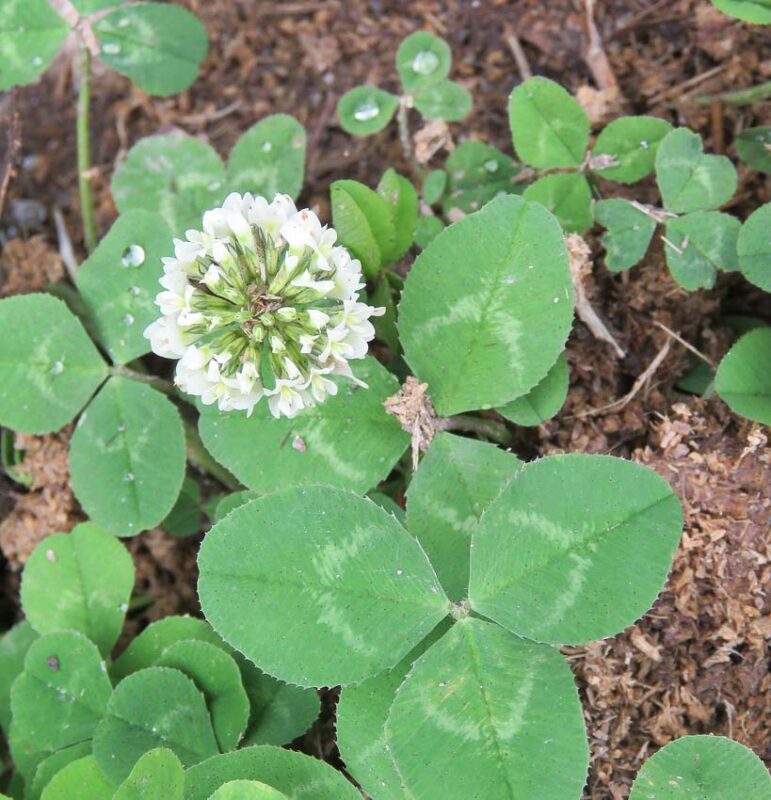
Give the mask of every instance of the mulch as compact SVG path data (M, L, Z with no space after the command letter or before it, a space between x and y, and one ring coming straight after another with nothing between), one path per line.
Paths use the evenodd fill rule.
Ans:
M730 735L769 760L769 602L762 588L769 585L768 519L771 511L770 448L761 429L731 415L719 401L681 396L673 386L689 365L687 350L676 341L648 383L622 407L589 414L623 397L669 339L660 322L716 362L731 344L731 334L719 319L722 312L771 317L770 299L734 275L722 276L713 292L685 293L669 276L660 247L655 246L640 266L620 275L606 272L597 235L589 234L595 266L586 286L589 299L627 354L621 359L577 322L568 346L572 385L564 408L554 420L518 434L515 449L524 457L564 451L611 453L646 463L671 481L687 512L684 536L667 586L649 615L619 636L584 647L565 649L582 692L593 757L586 798L622 800L642 761L671 739L691 732ZM767 31L729 19L704 0L607 0L596 5L595 20L607 59L604 65L587 55L586 9L582 0L424 0L314 1L186 0L210 31L210 52L197 84L173 98L150 98L113 73L99 72L94 80L93 145L98 223L105 231L115 216L108 183L115 164L140 136L179 129L205 139L225 156L241 132L266 114L283 111L295 115L309 130L308 176L301 200L328 216L328 183L343 176L373 184L388 165L407 172L394 131L357 141L338 129L334 111L336 100L347 88L367 82L398 90L393 57L401 37L425 27L449 39L454 55L453 75L471 90L476 104L471 119L449 127L454 141L476 137L511 152L505 98L521 77L506 36L515 32L532 71L559 81L603 115L606 100L615 113L649 113L700 131L708 149L733 155L732 142L741 129L770 122L769 102L742 107L698 98L771 80L771 40ZM76 186L72 62L65 54L41 84L21 90L22 156L18 175L11 183L1 228L4 247L0 261L0 295L34 290L63 274L51 214L58 207L74 243L81 239ZM66 483L66 433L23 441L36 483L28 493L2 482L0 490L15 508L0 526L0 545L6 557L0 613L4 620L16 613L17 570L36 541L51 530L67 530L82 517ZM137 564L140 606L129 615L132 631L167 613L195 612L195 540L174 540L155 530L128 542ZM739 166L740 185L728 209L741 217L771 198L771 181ZM334 757L326 723L305 740L306 750ZM650 180L633 190L643 202L656 196ZM9 96L0 99L0 114L10 114ZM617 91L601 93L610 74Z

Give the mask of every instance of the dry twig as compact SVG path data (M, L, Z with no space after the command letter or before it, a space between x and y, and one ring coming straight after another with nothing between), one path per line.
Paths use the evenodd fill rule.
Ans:
M21 131L20 114L18 106L18 89L13 89L9 96L9 115L10 119L7 129L7 142L0 183L0 216L2 216L5 200L10 182L16 173L16 165L21 148Z
M533 74L529 62L518 37L514 31L510 28L506 30L505 41L511 51L523 82L533 77Z

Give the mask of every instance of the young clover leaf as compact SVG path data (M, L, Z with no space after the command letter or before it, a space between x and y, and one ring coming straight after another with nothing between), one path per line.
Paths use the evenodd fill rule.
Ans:
M47 0L5 0L0 8L0 91L34 82L50 64L70 31L64 21L53 9Z
M418 197L415 189L411 182L396 172L393 168L389 168L383 175L376 191L392 208L391 212L394 226L394 240L393 247L384 253L384 259L386 263L394 263L404 256L409 249L413 242L418 210Z
M592 150L592 155L595 162L593 169L601 177L625 184L635 183L653 172L659 143L672 129L671 125L664 120L648 116L627 116L612 121L601 131ZM610 166L600 166L604 160L610 160Z
M509 100L509 120L515 151L523 163L536 168L577 167L582 164L587 147L590 129L589 119L582 107L564 88L546 78L534 77L524 82L514 89Z
M217 743L203 696L190 678L178 670L165 667L152 667L133 673L118 684L109 699L105 713L94 734L93 752L99 766L111 781L118 783L126 779L141 756L150 750L163 746L172 750L185 767L196 764L218 752Z
M113 783L107 779L92 755L87 755L70 763L54 776L50 782L42 791L41 800L71 800L74 796L80 800L103 800L108 797L112 797L115 787Z
M70 444L70 465L72 486L77 498L90 517L104 529L118 536L131 536L158 525L171 510L179 494L184 476L186 459L184 433L179 413L168 399L147 385L114 376L107 383L80 418Z
M25 659L24 670L14 683L11 692L12 736L33 744L38 756L33 762L35 766L46 755L90 738L103 715L111 692L111 686L99 651L86 637L73 631L61 631L42 636L31 645Z
M205 616L221 636L266 672L305 687L357 682L395 664L447 614L449 604L423 551L394 518L370 501L330 487L309 487L271 494L239 508L215 525L204 540L199 555L199 597ZM261 621L259 627L249 623L257 615Z
M736 152L740 159L753 168L766 173L771 173L771 125L743 130L736 138L734 144Z
M559 173L543 176L527 187L522 195L525 200L538 202L545 206L557 219L566 232L582 232L591 227L593 221L591 207L591 189L585 176L579 173Z
M446 163L448 178L448 184L443 203L443 210L447 215L454 207L468 214L478 210L493 198L502 193L521 194L525 187L524 183L516 183L516 177L522 170L522 166L518 164L510 157L494 147L478 141L468 140L458 145L449 156Z
M29 294L0 300L0 424L18 431L40 434L58 430L72 420L107 376L107 366L76 317L71 313L63 302L49 295Z
M417 31L406 37L400 44L396 54L396 65L405 94L411 94L435 85L447 77L451 68L452 56L449 45L442 39L426 31Z
M682 529L682 512L678 500L664 479L644 467L617 458L577 454L547 457L526 465L488 508L473 536L469 597L471 608L517 634L538 641L559 644L584 642L612 634L630 624L649 609L663 585Z
M655 162L656 177L665 209L670 212L681 213L714 209L728 201L734 194L737 184L736 169L726 156L705 154L701 137L686 128L677 128L666 135L659 144Z
M266 404L257 404L251 417L227 412L218 412L212 407L204 408L199 421L199 432L208 451L250 489L264 493L287 487L318 483L321 475L324 483L348 488L361 493L368 491L386 477L407 447L409 439L396 420L385 412L382 403L399 388L395 378L373 358L367 357L357 369L357 376L369 386L368 390L340 381L340 391L333 400L305 410L293 418L272 419Z
M747 418L771 426L771 327L762 327L752 330L743 336L731 349L721 362L718 368L715 381L715 387L718 394L736 413Z
M194 15L179 5L155 3L137 3L124 8L118 8L94 21L93 30L100 47L100 60L134 82L138 87L151 94L162 96L174 94L186 88L196 80L201 62L207 53L208 45L206 29Z
M754 211L744 223L739 231L737 244L738 256L738 267L747 280L767 292L771 292L771 203L767 203Z
M422 545L450 599L457 602L465 598L468 588L470 536L477 525L482 513L503 487L523 465L517 458L493 445L445 433L439 433L432 442L408 488L406 526Z
M771 5L768 0L711 0L712 4L722 12L732 17L748 22L752 24L763 25L771 24Z
M418 218L416 223L415 238L415 243L418 248L422 250L426 248L433 240L436 236L444 230L445 225L441 218L434 216L428 216L421 214Z
M446 171L441 169L435 169L428 173L423 180L422 185L422 195L424 202L431 206L436 205L441 199L445 191L447 185L448 175Z
M29 649L38 636L34 629L27 620L23 620L4 633L0 640L0 727L7 735L11 721L10 696L11 687L15 679L24 670L24 660Z
M292 800L360 800L361 795L352 783L339 771L322 761L302 753L270 746L253 746L213 757L188 769L185 776L185 800L208 800L217 789L227 783L240 780L260 781L284 793Z
M202 500L200 486L195 480L185 476L179 496L174 506L160 526L170 535L176 537L185 537L200 532L202 525Z
M457 222L440 234L417 258L407 278L399 309L399 328L406 361L420 380L429 383L429 391L438 413L444 416L467 410L504 405L539 384L562 351L573 319L572 284L562 230L552 215L540 204L527 202L513 195L494 198L480 211ZM469 271L470 258L474 264L473 273Z
M287 795L259 781L241 780L227 782L220 787L211 795L210 800L288 800Z
M569 382L569 371L566 356L562 353L542 381L534 387L528 393L506 405L497 409L498 413L517 425L524 426L536 426L554 416L560 409L564 403L567 394Z
M409 794L416 798L435 797L437 775L442 775L442 796L451 800L472 797L500 800L516 797L533 797L554 800L580 796L590 760L581 706L568 664L555 649L518 639L495 624L469 617L460 620L416 661L396 695L386 726L386 742ZM551 763L555 768L543 770L544 762Z
M337 113L342 129L353 135L360 136L372 135L384 129L392 119L399 105L399 97L376 87L367 85L356 87L343 95L337 103Z
M453 81L443 80L419 92L413 98L413 105L420 112L422 116L429 120L438 119L448 122L457 121L465 118L470 113L473 102L470 92L464 87Z
M40 635L60 630L70 630L82 633L98 646L103 656L107 656L120 634L134 582L133 563L124 546L92 523L81 523L69 534L54 534L43 539L32 553L23 571L20 595L21 603L28 621Z
M173 751L167 748L158 748L147 752L137 761L129 775L113 795L112 800L184 800L184 771L181 763Z
M158 315L154 300L158 292L158 282L163 273L161 260L168 252L172 234L170 228L156 214L134 208L119 217L91 255L81 266L77 275L77 286L94 324L96 335L115 364L124 364L149 352L150 346L142 332Z
M673 276L680 285L689 290L714 287L718 270L730 271L738 268L737 244L741 223L731 215L715 211L697 211L667 220L664 246L666 261Z
M686 736L671 742L657 752L644 763L633 785L629 800L680 800L687 797L697 797L701 800L738 800L742 798L756 798L760 800L771 800L771 777L765 765L752 750L730 739L720 736L695 735Z
M627 200L616 198L597 201L594 206L594 219L607 229L602 235L601 241L606 250L605 264L610 271L621 271L632 267L642 259L647 251L656 228L656 220Z
M31 782L28 782L27 794L31 799L40 798L43 792L58 774L63 771L70 764L91 755L91 740L89 739L56 751L41 761L36 768ZM77 775L77 769L72 773ZM59 785L64 786L64 784L54 784Z

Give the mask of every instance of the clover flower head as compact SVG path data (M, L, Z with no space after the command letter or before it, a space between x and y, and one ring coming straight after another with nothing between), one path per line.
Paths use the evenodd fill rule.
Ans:
M346 248L336 244L336 233L308 209L298 210L288 195L277 195L271 202L260 196L229 194L222 207L205 212L201 230L187 230L185 240L175 240L175 257L163 259L164 271L156 301L162 315L143 332L157 355L178 360L174 381L180 389L223 411L244 410L249 414L264 396L274 417L290 417L338 392L332 376L344 376L357 383L348 361L365 357L375 329L369 319L384 312L358 300L363 284L360 262L352 258Z

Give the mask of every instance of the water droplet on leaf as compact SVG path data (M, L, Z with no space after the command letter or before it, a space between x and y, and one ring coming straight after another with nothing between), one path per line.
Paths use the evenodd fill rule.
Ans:
M144 248L136 244L132 244L125 249L121 258L121 262L124 267L131 268L135 268L141 266L144 262L146 257Z
M34 56L32 60L32 62L33 66L37 67L42 65L43 61L42 57L38 56Z
M101 49L102 53L109 55L116 55L120 53L121 49L120 44L113 42L108 42L103 44Z
M412 64L413 71L421 75L431 75L437 68L439 64L439 59L436 54L430 51L420 51L414 58Z
M64 363L60 360L55 361L50 370L51 375L58 375L62 373L64 369Z
M123 478L124 482L131 482L135 480L135 476L130 472L128 472L124 474Z
M648 149L649 145L648 141L646 140L642 140L640 143L641 150L642 149Z
M263 143L262 148L261 148L263 152L270 152L272 149L272 143L269 141L267 141Z
M499 165L497 161L493 159L489 159L484 163L484 167L488 172L493 173L497 171L499 167Z
M364 102L357 107L353 115L357 121L367 121L377 117L380 112L380 108L374 100L371 99Z
M125 314L122 318L122 322L127 325L133 325L135 321L134 315L130 314Z

